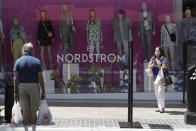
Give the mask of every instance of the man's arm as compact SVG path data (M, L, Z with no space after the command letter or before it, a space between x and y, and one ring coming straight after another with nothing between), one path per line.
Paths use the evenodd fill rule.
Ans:
M38 72L38 81L41 87L42 92L41 97L41 99L45 99L45 86L42 72Z
M19 77L19 73L18 72L14 72L14 98L18 100L19 96L18 98L18 91Z

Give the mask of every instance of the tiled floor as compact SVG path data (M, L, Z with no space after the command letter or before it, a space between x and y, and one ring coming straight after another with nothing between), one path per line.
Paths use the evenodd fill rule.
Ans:
M127 107L74 107L52 106L54 107L49 107L51 111L53 116L53 120L51 124L49 125L40 125L37 127L44 128L84 128L101 129L99 128L108 129L120 129L118 121L119 122L126 122L128 114ZM138 107L134 107L133 110L133 121L138 122L141 124L144 129L174 129L185 128L189 129L190 128L195 128L196 130L196 124L195 126L187 125L184 123L184 112L187 110L184 108L166 108L166 112L162 114L153 111L157 108ZM11 125L7 125L3 124L6 126L10 126Z
M54 127L73 128L110 128L118 129L120 128L118 122L123 122L127 121L126 119L122 119L104 118L54 118L53 121L54 122L50 124L52 125L39 126L42 127L47 127L49 126L54 128ZM148 129L168 129L185 128L196 128L196 126L188 125L185 124L183 119L134 119L134 121L138 122L141 124L143 128Z

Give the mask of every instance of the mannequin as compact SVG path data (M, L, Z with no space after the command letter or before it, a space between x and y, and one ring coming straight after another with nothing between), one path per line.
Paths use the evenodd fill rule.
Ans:
M122 51L121 47L122 45L121 45L123 42L123 45L125 56L125 62L124 62L127 66L128 62L128 42L132 41L132 35L130 39L130 36L132 28L131 27L131 23L129 19L128 19L124 16L124 12L123 9L119 9L118 14L118 18L116 18L113 24L114 32L114 39L116 43L117 41L118 51L120 56L122 57Z
M66 4L65 4L63 5L62 6L62 12L60 20L60 38L62 39L64 47L64 52L65 56L67 54L68 44L71 46L72 53L74 56L75 52L74 45L73 37L73 33L76 32L74 20L72 14L72 12L69 12L68 8Z
M19 22L17 18L14 18L13 21L13 26L10 32L11 46L11 50L13 54L14 60L14 65L16 61L16 60L22 56L23 55L22 52L23 45L25 42L26 37L25 35L25 31L24 27L19 25Z
M101 20L97 18L96 19L96 14L94 9L90 9L90 16L88 21L87 24L86 28L87 32L87 37L88 43L90 46L90 54L93 55L94 53L94 49L96 46L96 51L99 56L98 58L100 58L100 45L102 41L102 29Z
M47 48L50 64L50 69L52 69L52 62L51 49L51 45L53 42L54 34L51 21L47 19L46 15L46 11L42 10L40 13L41 17L41 19L38 23L38 33L37 31L38 44L40 45L41 51L41 58L44 70L45 68L46 70L46 66L44 60L44 56L45 48Z
M175 52L175 42L171 40L171 39L169 34L177 32L176 31L176 24L171 23L170 16L166 16L165 19L165 24L162 25L161 30L161 46L163 46L164 52L167 58L169 59L169 56L168 51L169 51L171 59L171 63L170 61L172 69L174 71L175 66L174 68L175 58L174 56ZM168 31L166 30L168 29ZM167 29L166 28L167 26ZM169 33L168 32L169 31Z
M2 50L3 46L4 35L3 30L3 24L1 20L0 21L0 65L3 64L2 61L2 51L3 49Z
M151 34L155 35L155 23L154 16L153 12L147 10L147 6L146 3L142 3L142 12L139 13L138 18L138 36L140 36L142 40L143 49L144 49L145 62L148 62L150 59L152 55L152 51L151 38Z
M190 9L186 9L185 13L186 17L183 21L182 23L183 35L184 42L189 42L187 41L196 42L196 36L195 38L196 34L196 18L193 18L191 15L191 11Z

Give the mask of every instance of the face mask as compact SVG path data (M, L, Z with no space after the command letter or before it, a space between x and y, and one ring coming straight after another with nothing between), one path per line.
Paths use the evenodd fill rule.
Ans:
M160 55L160 51L155 51L155 56L159 56Z

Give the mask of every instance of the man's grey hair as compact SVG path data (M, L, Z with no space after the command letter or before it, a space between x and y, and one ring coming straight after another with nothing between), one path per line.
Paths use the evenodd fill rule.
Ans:
M33 44L31 43L27 43L25 44L24 45L22 50L23 54L24 55L28 55L26 54L33 55Z

